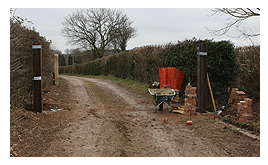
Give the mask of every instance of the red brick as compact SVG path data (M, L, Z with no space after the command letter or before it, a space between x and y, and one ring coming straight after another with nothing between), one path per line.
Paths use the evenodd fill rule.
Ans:
M185 107L184 105L184 109L187 111L195 110L195 108L197 107L193 106L186 105Z
M192 91L196 91L197 89L197 87L189 87L191 88L187 88L187 90Z
M243 117L252 117L252 114L250 113L244 113L239 116Z
M185 108L188 107L189 107L193 104L189 103L189 101L188 101L184 103Z
M182 107L186 110L190 107L184 104L184 107Z
M195 111L196 107L190 106L184 106L185 111Z
M232 91L239 91L239 89L237 88L233 88ZM229 87L228 90L230 89Z
M215 113L214 113L210 112L212 113L207 113L207 116L215 116Z
M246 94L242 91L237 91L235 92L239 95L244 95Z
M187 93L186 98L191 99L195 99L196 98L196 94L188 94Z
M196 112L196 116L201 116L201 113L200 112Z
M252 105L252 99L248 98L245 98L244 100L248 105Z
M240 101L240 105L242 105L242 106L246 104L246 102L244 101Z

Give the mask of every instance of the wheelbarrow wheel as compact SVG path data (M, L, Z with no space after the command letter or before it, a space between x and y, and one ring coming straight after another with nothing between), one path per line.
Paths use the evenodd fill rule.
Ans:
M163 103L159 105L159 111L162 111L163 109Z

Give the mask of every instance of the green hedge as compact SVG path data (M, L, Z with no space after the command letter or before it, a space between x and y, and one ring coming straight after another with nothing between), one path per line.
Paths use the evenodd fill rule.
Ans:
M111 75L116 77L125 79L126 78L140 81L149 85L154 81L159 81L159 68L164 67L175 67L180 70L185 74L181 95L184 93L185 86L190 81L193 86L196 86L197 82L197 45L199 40L194 39L190 40L186 40L175 45L153 46L147 46L123 52L87 63L73 66L66 66L60 67L60 73L92 75ZM205 40L208 49L207 64L207 68L215 98L218 100L224 100L227 93L227 88L235 83L236 77L239 70L239 66L237 60L237 56L234 45L229 41L221 41L217 42L210 40Z
M235 48L233 44L229 41L224 41L214 42L210 40L204 40L207 44L208 55L207 56L207 71L209 75L214 95L214 97L221 101L226 97L226 92L229 86L234 85L239 69L239 65L237 61L237 55L235 52ZM190 81L193 86L197 86L197 51L196 49L199 42L198 40L187 40L182 43L170 47L170 52L166 58L164 64L165 67L171 66L176 67L180 70L184 72L185 76L182 90L184 90L186 84Z

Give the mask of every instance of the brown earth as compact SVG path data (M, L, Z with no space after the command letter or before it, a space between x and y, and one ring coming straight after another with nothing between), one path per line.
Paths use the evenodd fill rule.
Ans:
M165 105L163 111L154 112L154 101L149 94L146 96L137 95L122 87L117 83L109 80L101 79L85 78L61 75L60 85L51 89L51 93L44 95L44 106L46 111L42 114L24 110L24 117L20 125L11 130L11 156L39 156L52 157L56 156L65 157L230 157L260 157L260 140L251 138L228 126L221 123L216 120L211 120L203 116L193 117L188 117L184 115L170 113ZM48 111L52 108L61 108L62 110L54 112ZM185 125L188 120L194 121L192 125Z

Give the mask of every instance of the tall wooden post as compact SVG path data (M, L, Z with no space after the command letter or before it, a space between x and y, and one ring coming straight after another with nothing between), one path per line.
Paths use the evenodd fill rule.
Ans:
M201 110L207 110L207 76L206 78L207 70L207 47L205 42L204 41L200 41L197 48L197 86L197 111L202 112L204 112Z
M43 109L42 89L42 50L41 52L42 48L41 44L38 40L37 42L34 42L33 46L32 44L33 54L33 82L34 100L34 108L35 112L37 112L42 113Z
M58 54L55 54L54 57L54 67L55 81L55 85L58 85L59 83L58 70L58 65L59 67L58 60Z

